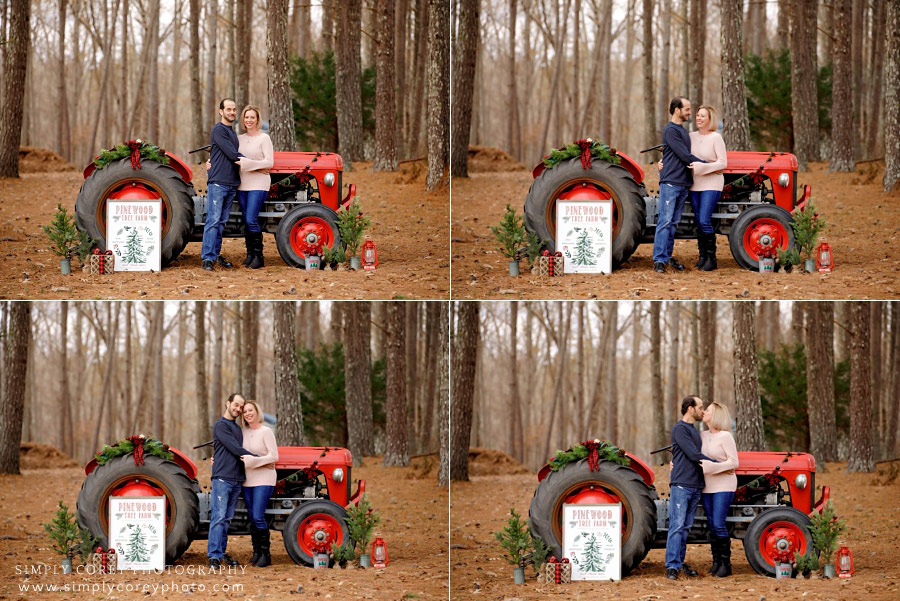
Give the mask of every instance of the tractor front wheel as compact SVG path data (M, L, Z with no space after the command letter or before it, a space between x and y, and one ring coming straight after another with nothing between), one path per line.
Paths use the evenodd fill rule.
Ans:
M811 522L807 515L791 507L780 507L765 511L752 520L743 539L745 554L751 567L759 574L775 578L776 572L776 564L780 557L789 557L798 558L814 547L809 529Z
M337 224L337 213L328 207L318 204L303 204L290 210L283 216L278 224L275 235L278 252L284 261L290 266L304 269L306 257L319 249L338 247L341 243L339 230ZM324 269L324 260L319 263Z
M760 254L766 251L775 252L779 250L787 251L794 246L794 237L791 225L792 217L785 209L771 205L758 205L744 211L734 220L729 237L730 249L735 260L742 268L758 271Z
M563 505L567 503L622 503L621 576L625 576L637 567L649 552L656 530L656 507L653 499L655 491L645 483L638 473L628 467L602 460L597 471L590 471L587 459L562 466L557 472L552 472L537 486L529 510L529 516L532 533L541 537L556 557L563 557L562 551Z
M348 515L344 508L332 501L318 500L303 503L292 512L287 519L282 533L284 545L288 554L296 564L312 566L314 561L314 555L318 553L331 553L332 544L347 546L353 545L346 522Z

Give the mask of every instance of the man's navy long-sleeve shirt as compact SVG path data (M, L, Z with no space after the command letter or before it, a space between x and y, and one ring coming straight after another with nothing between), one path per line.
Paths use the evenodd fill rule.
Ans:
M207 174L207 184L213 183L225 186L231 186L236 187L240 185L240 167L235 163L240 156L239 149L239 141L237 136L231 128L219 122L212 129L210 135L210 160L211 166Z
M671 441L674 445L672 450L673 454L673 467L670 477L670 486L676 485L680 487L702 489L705 485L703 472L699 462L703 459L713 460L701 453L702 440L699 433L694 427L680 419L671 430Z
M212 478L238 482L243 482L245 478L244 463L239 459L241 455L256 455L243 448L243 435L241 429L234 420L229 420L221 416L215 423L213 429L214 455Z
M690 136L684 128L670 121L665 126L662 132L663 154L663 168L660 173L659 182L682 187L690 187L693 182L693 175L686 165L692 162L707 162L692 154L690 150Z

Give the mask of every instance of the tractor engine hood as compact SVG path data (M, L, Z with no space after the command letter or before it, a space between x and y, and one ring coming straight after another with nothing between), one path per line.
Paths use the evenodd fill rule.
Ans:
M274 164L270 173L294 173L302 171L308 167L311 172L329 170L338 172L343 170L343 161L341 156L335 153L297 152L274 152Z
M813 455L807 453L767 452L738 452L739 465L734 471L739 475L758 475L771 473L777 467L783 472L806 472L815 473L816 469L815 459Z
M276 469L301 469L309 467L316 463L318 468L324 472L326 467L348 467L352 465L352 455L348 449L335 447L283 447L279 446L278 451L279 456L276 465Z

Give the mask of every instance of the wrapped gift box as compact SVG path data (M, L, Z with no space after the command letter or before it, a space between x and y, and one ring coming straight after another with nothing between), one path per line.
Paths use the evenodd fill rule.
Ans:
M571 563L565 561L555 562L551 561L544 565L544 582L549 583L566 584L571 582Z
M111 254L94 254L89 255L88 268L89 275L111 274L115 272L115 256Z
M551 277L562 276L564 271L564 256L550 256L539 256L536 263L538 275L544 277ZM552 264L552 271L551 268L551 262Z

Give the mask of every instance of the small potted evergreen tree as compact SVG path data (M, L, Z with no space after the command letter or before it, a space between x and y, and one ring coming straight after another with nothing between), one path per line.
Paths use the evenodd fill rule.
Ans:
M338 227L341 237L343 243L346 247L345 254L350 260L350 268L356 270L360 269L361 265L361 260L357 253L362 242L363 234L371 224L371 218L363 214L360 207L358 199L354 199L352 203L345 209L339 213L338 220Z
M829 500L822 511L811 516L811 524L808 528L815 547L821 554L821 560L824 567L824 574L826 578L834 578L836 574L832 559L836 549L838 537L846 531L846 523L842 520L838 519Z
M41 226L51 243L50 249L60 257L60 270L63 275L71 274L71 260L72 256L78 256L82 265L89 254L94 242L87 233L77 229L72 216L68 215L67 210L59 203L51 225Z
M521 251L526 248L529 241L522 218L516 215L511 206L508 204L499 225L490 228L500 245L501 253L509 259L509 275L516 278L519 274L519 261Z
M815 260L812 256L820 234L827 226L824 218L820 217L812 200L810 200L803 208L793 213L791 225L794 232L795 243L804 257L804 271L811 273L816 271Z
M531 542L530 534L526 522L522 521L518 513L512 507L506 525L501 532L495 532L494 535L504 552L504 558L514 566L514 584L523 584L525 580L524 570L525 562Z
M818 557L814 550L809 550L807 553L796 558L796 566L797 572L801 574L806 579L810 578L811 572L818 570L820 566Z
M62 565L64 574L72 574L72 560L75 552L78 548L76 541L78 537L78 528L74 514L69 513L68 507L60 500L57 512L53 520L49 523L43 524L43 527L53 541L52 548L56 553L63 556Z
M348 516L345 520L350 536L355 542L356 549L358 550L360 567L367 568L371 566L371 559L367 551L375 528L381 520L379 514L372 509L366 494L364 494L356 507L351 506L347 510Z
M349 561L353 561L356 557L355 548L349 545L337 545L337 543L332 543L331 553L333 562L333 567L340 567L341 569L345 569Z

